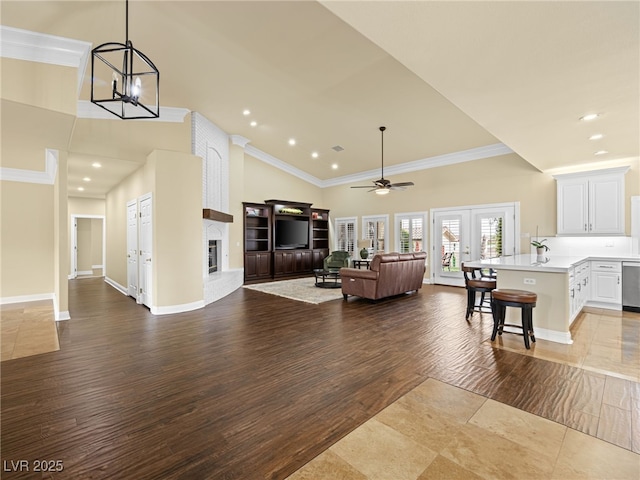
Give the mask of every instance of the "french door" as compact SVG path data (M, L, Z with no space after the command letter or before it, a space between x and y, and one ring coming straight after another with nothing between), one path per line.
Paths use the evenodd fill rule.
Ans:
M500 204L494 205L473 206L453 209L432 209L433 226L432 233L432 250L431 273L434 283L447 285L460 286L465 285L460 265L465 262L515 254L516 242L516 226L519 222L517 218L518 212L518 204Z

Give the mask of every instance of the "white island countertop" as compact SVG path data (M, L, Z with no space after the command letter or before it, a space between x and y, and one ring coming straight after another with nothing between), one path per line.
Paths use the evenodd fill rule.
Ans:
M531 291L538 296L534 313L534 325L537 338L565 344L572 344L571 324L582 307L577 307L577 301L571 290L571 273L575 275L574 268L585 262L640 262L640 255L596 255L592 256L580 255L555 255L548 251L546 255L524 254L470 262L464 262L466 266L495 269L497 273L497 289L514 289ZM507 313L509 322L517 325L519 321L519 309L510 309Z
M492 268L499 270L511 270L556 273L567 273L571 268L580 263L586 261L621 261L640 262L640 255L616 256L602 256L600 255L591 257L579 256L557 256L548 254L540 256L533 254L521 254L512 256L506 256L490 259L465 262L465 265L473 267Z

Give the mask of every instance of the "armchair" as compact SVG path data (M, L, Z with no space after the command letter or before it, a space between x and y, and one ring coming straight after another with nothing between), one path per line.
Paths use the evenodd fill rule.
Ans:
M351 259L349 252L345 251L335 251L325 258L323 262L324 270L328 270L339 269L343 267L349 267Z

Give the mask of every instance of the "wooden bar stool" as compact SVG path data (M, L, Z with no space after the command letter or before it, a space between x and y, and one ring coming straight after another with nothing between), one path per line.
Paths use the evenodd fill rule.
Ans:
M535 293L529 291L510 289L495 289L492 293L492 308L494 324L491 340L494 341L497 334L502 335L505 326L521 328L523 332L525 347L530 348L529 338L535 343L532 319L532 311L536 304L537 296ZM509 324L505 324L506 307L514 307L521 308L522 325ZM509 333L514 333L521 334L516 332L506 332Z
M466 319L468 320L474 311L488 313L492 311L490 301L491 293L496 287L496 282L495 278L482 277L481 268L473 267L466 267L463 262L461 267L465 280L465 286L467 290L467 300ZM476 294L481 293L480 303L476 305ZM486 298L488 293L490 298ZM485 304L488 300L489 304Z

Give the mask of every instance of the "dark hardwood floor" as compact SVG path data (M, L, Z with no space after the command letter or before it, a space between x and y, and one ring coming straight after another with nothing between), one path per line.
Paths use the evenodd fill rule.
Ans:
M418 384L432 377L594 435L597 428L617 428L616 420L585 418L585 403L601 402L606 376L493 348L484 343L490 335L492 326L488 315L464 322L466 297L463 289L426 285L421 292L376 303L355 299L312 305L241 288L229 296L199 311L156 317L97 278L69 282L71 320L58 323L61 350L3 362L1 376L1 455L3 462L58 460L63 461L64 471L52 473L51 478L90 479L283 479ZM2 479L50 478L34 471L5 471ZM629 388L638 390L636 382L628 382Z

